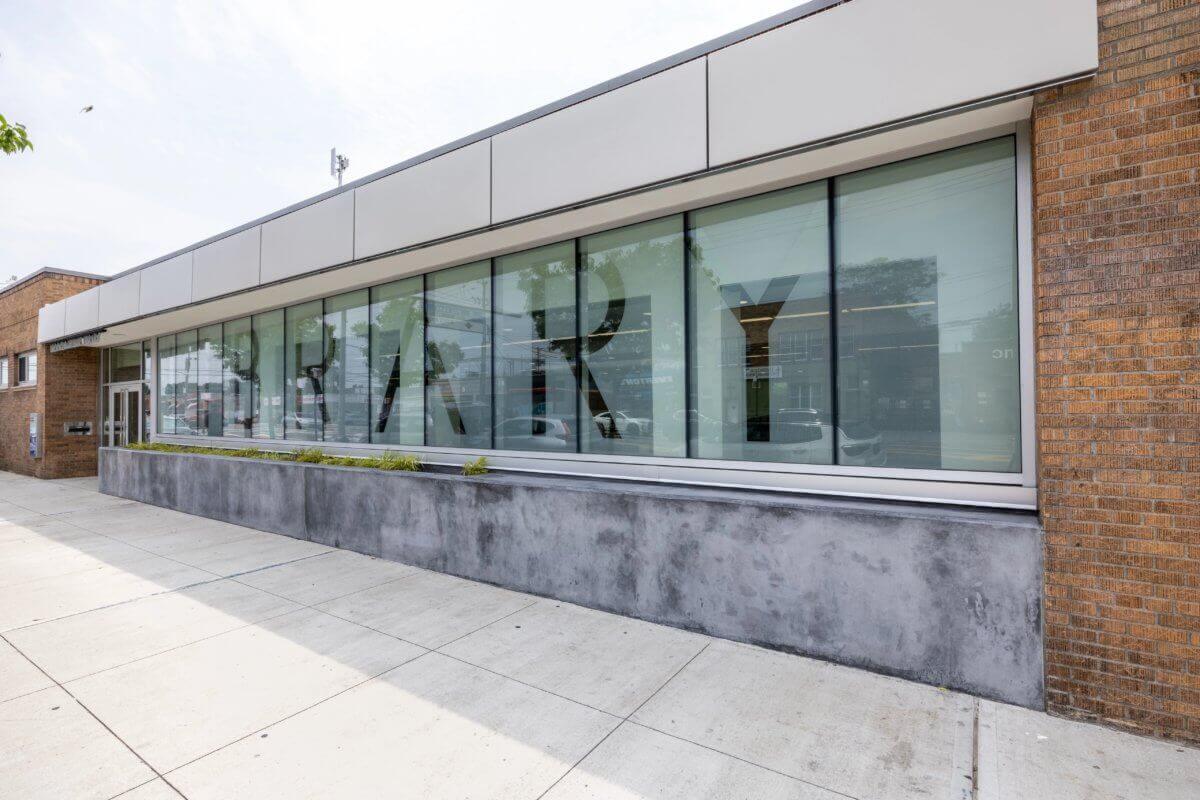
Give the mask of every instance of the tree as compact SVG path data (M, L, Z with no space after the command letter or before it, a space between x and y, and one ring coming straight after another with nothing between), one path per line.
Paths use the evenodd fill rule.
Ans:
M0 114L0 150L7 154L11 154L33 148L33 144L29 139L24 125L17 123L10 123Z

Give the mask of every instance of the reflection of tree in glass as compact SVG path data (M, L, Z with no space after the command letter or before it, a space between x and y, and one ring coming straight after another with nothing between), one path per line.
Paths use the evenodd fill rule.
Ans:
M932 257L894 260L881 257L862 264L840 264L837 268L837 283L840 305L844 308L862 306L894 306L932 300L936 300L936 289L939 277L936 267L936 258ZM919 313L927 307L913 307L912 311Z
M375 425L375 432L382 433L386 431L397 392L402 389L414 388L424 382L423 369L404 375L402 354L410 352L410 348L418 337L423 313L422 299L418 294L389 300L377 314L373 314L369 323L356 323L355 334L369 337L369 341L381 344L397 331L395 347L389 347L390 353L383 353L368 364L372 385L383 385L383 391ZM461 359L461 348L457 354Z
M650 316L646 319L627 316L638 307L648 314L653 311L649 295L631 297L623 276L628 271L637 270L649 275L662 274L681 268L678 237L665 237L606 250L599 254L589 254L582 275L588 289L583 294L585 298L594 296L590 283L596 281L603 285L607 299L602 304L583 301L584 327L591 328L584 334L583 353L584 357L598 355L616 341L617 335L622 335L621 345L628 351L624 360L653 362L655 337L649 335L650 324L676 335L657 337L661 354L668 358L676 356L672 344L682 337L683 317ZM585 370L586 384L584 396L592 419L605 415L608 425L597 423L601 437L612 439L621 438L614 415L610 414L610 404L590 370ZM579 366L572 360L572 370L578 370ZM643 332L637 326L646 326Z

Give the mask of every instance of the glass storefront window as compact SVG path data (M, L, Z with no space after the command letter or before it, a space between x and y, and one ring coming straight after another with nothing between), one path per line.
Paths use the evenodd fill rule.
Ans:
M581 451L587 453L645 455L680 457L686 455L684 343L684 240L682 215L581 238L580 304L582 317Z
M426 358L426 444L436 446L489 448L492 441L491 340L491 291L490 262L484 261L427 274L426 279L426 315L427 333Z
M318 441L322 438L324 426L328 420L324 398L324 384L326 364L322 301L318 300L287 308L285 312L285 376L286 380L284 409L285 437L289 439Z
M572 241L498 258L495 262L495 359L494 446L500 449L576 451L576 391L575 358L576 330L575 249Z
M175 361L175 371L174 410L176 417L176 434L202 435L199 425L199 418L197 398L198 374L197 352L198 346L197 330L192 330L176 334Z
M375 287L371 291L370 326L371 378L371 442L389 444L420 445L424 443L424 321L422 279L418 276Z
M284 396L285 392L284 323L284 311L280 309L252 317L251 379L253 383L252 430L254 438L284 439Z
M369 341L369 292L364 289L328 298L324 304L325 350L325 367L323 391L326 419L324 427L324 440L340 442L366 442L369 438L369 376L368 363Z
M1016 472L1020 470L1020 414L1016 302L1015 169L1014 141L1008 137L856 173L836 180L836 230L838 319L839 463L858 464L864 448L881 448L890 467Z
M223 432L225 436L248 437L252 435L253 412L251 325L252 320L248 317L224 323L221 356L223 372Z
M817 464L830 464L833 446L829 352L829 242L826 183L822 182L700 210L690 215L691 322L692 403L692 456L702 458Z
M218 324L198 329L197 364L197 413L196 432L201 435L217 437L223 435L222 393L223 369L221 352L222 344L222 326Z
M174 379L175 335L158 337L157 343L158 365L157 429L162 434L175 434L177 429L174 402L175 377Z
M1016 472L1021 470L1015 140L1010 136L401 280L158 340L158 429L163 433L649 457L666 457L847 467ZM146 380L149 343L107 349L100 366L106 382ZM33 374L33 362L18 359L19 378Z

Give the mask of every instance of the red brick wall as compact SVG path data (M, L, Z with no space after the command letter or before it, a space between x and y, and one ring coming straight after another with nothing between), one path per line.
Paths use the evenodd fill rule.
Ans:
M1038 95L1034 115L1035 215L1037 278L1038 414L1042 519L1046 533L1046 624L1047 700L1051 712L1097 720L1151 734L1200 743L1200 3L1195 0L1103 0L1099 3L1100 69L1097 77Z
M84 291L101 282L85 277L47 273L0 293L0 358L9 358L10 384L16 384L16 354L37 348L38 354L38 383L32 387L11 386L0 390L0 469L46 478L74 477L95 474L100 424L98 406L99 350L84 348L52 354L47 347L37 345L38 310L41 306ZM43 459L32 459L28 453L28 419L33 410L43 413ZM76 419L91 420L97 433L92 436L63 436L63 422Z

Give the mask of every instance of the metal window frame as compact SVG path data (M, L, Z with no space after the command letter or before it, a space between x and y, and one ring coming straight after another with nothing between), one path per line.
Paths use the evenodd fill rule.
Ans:
M493 468L506 471L534 472L721 487L1033 510L1037 508L1037 455L1035 395L1031 139L1028 121L1004 128L982 131L951 146L881 163L894 163L1007 136L1014 139L1016 183L1016 227L1021 471L1003 472L794 464L693 458L692 423L687 422L685 457L623 456L576 452L548 454L539 452L429 446L426 428L423 446L403 445L404 449L423 455L429 463L458 464L485 455ZM689 214L705 206L663 216L682 215L684 232L685 393L690 408L694 377L689 347L692 337ZM372 455L398 446L367 443L322 442L327 452L348 455ZM422 330L426 376L428 380L428 274L464 265L450 264L422 273ZM155 430L155 438L182 444L219 445L228 441L219 437L162 434ZM255 439L258 445L286 450L312 444L281 439ZM836 255L832 214L829 220L831 282ZM832 189L839 174L816 179L825 181L828 203L836 202ZM495 257L467 262L489 261L490 293L495 291ZM836 330L830 330L830 358L834 358ZM575 237L578 296L579 240ZM157 337L151 339L157 367ZM157 404L157 374L151 402ZM750 197L791 188L745 194ZM428 411L428 388L421 395ZM268 308L249 316L264 314L278 309ZM495 342L491 343L491 361L495 359ZM491 363L493 390L496 370ZM815 181L801 179L795 186ZM494 316L494 298L488 316ZM157 429L156 406L152 418ZM836 399L836 383L830 389Z

